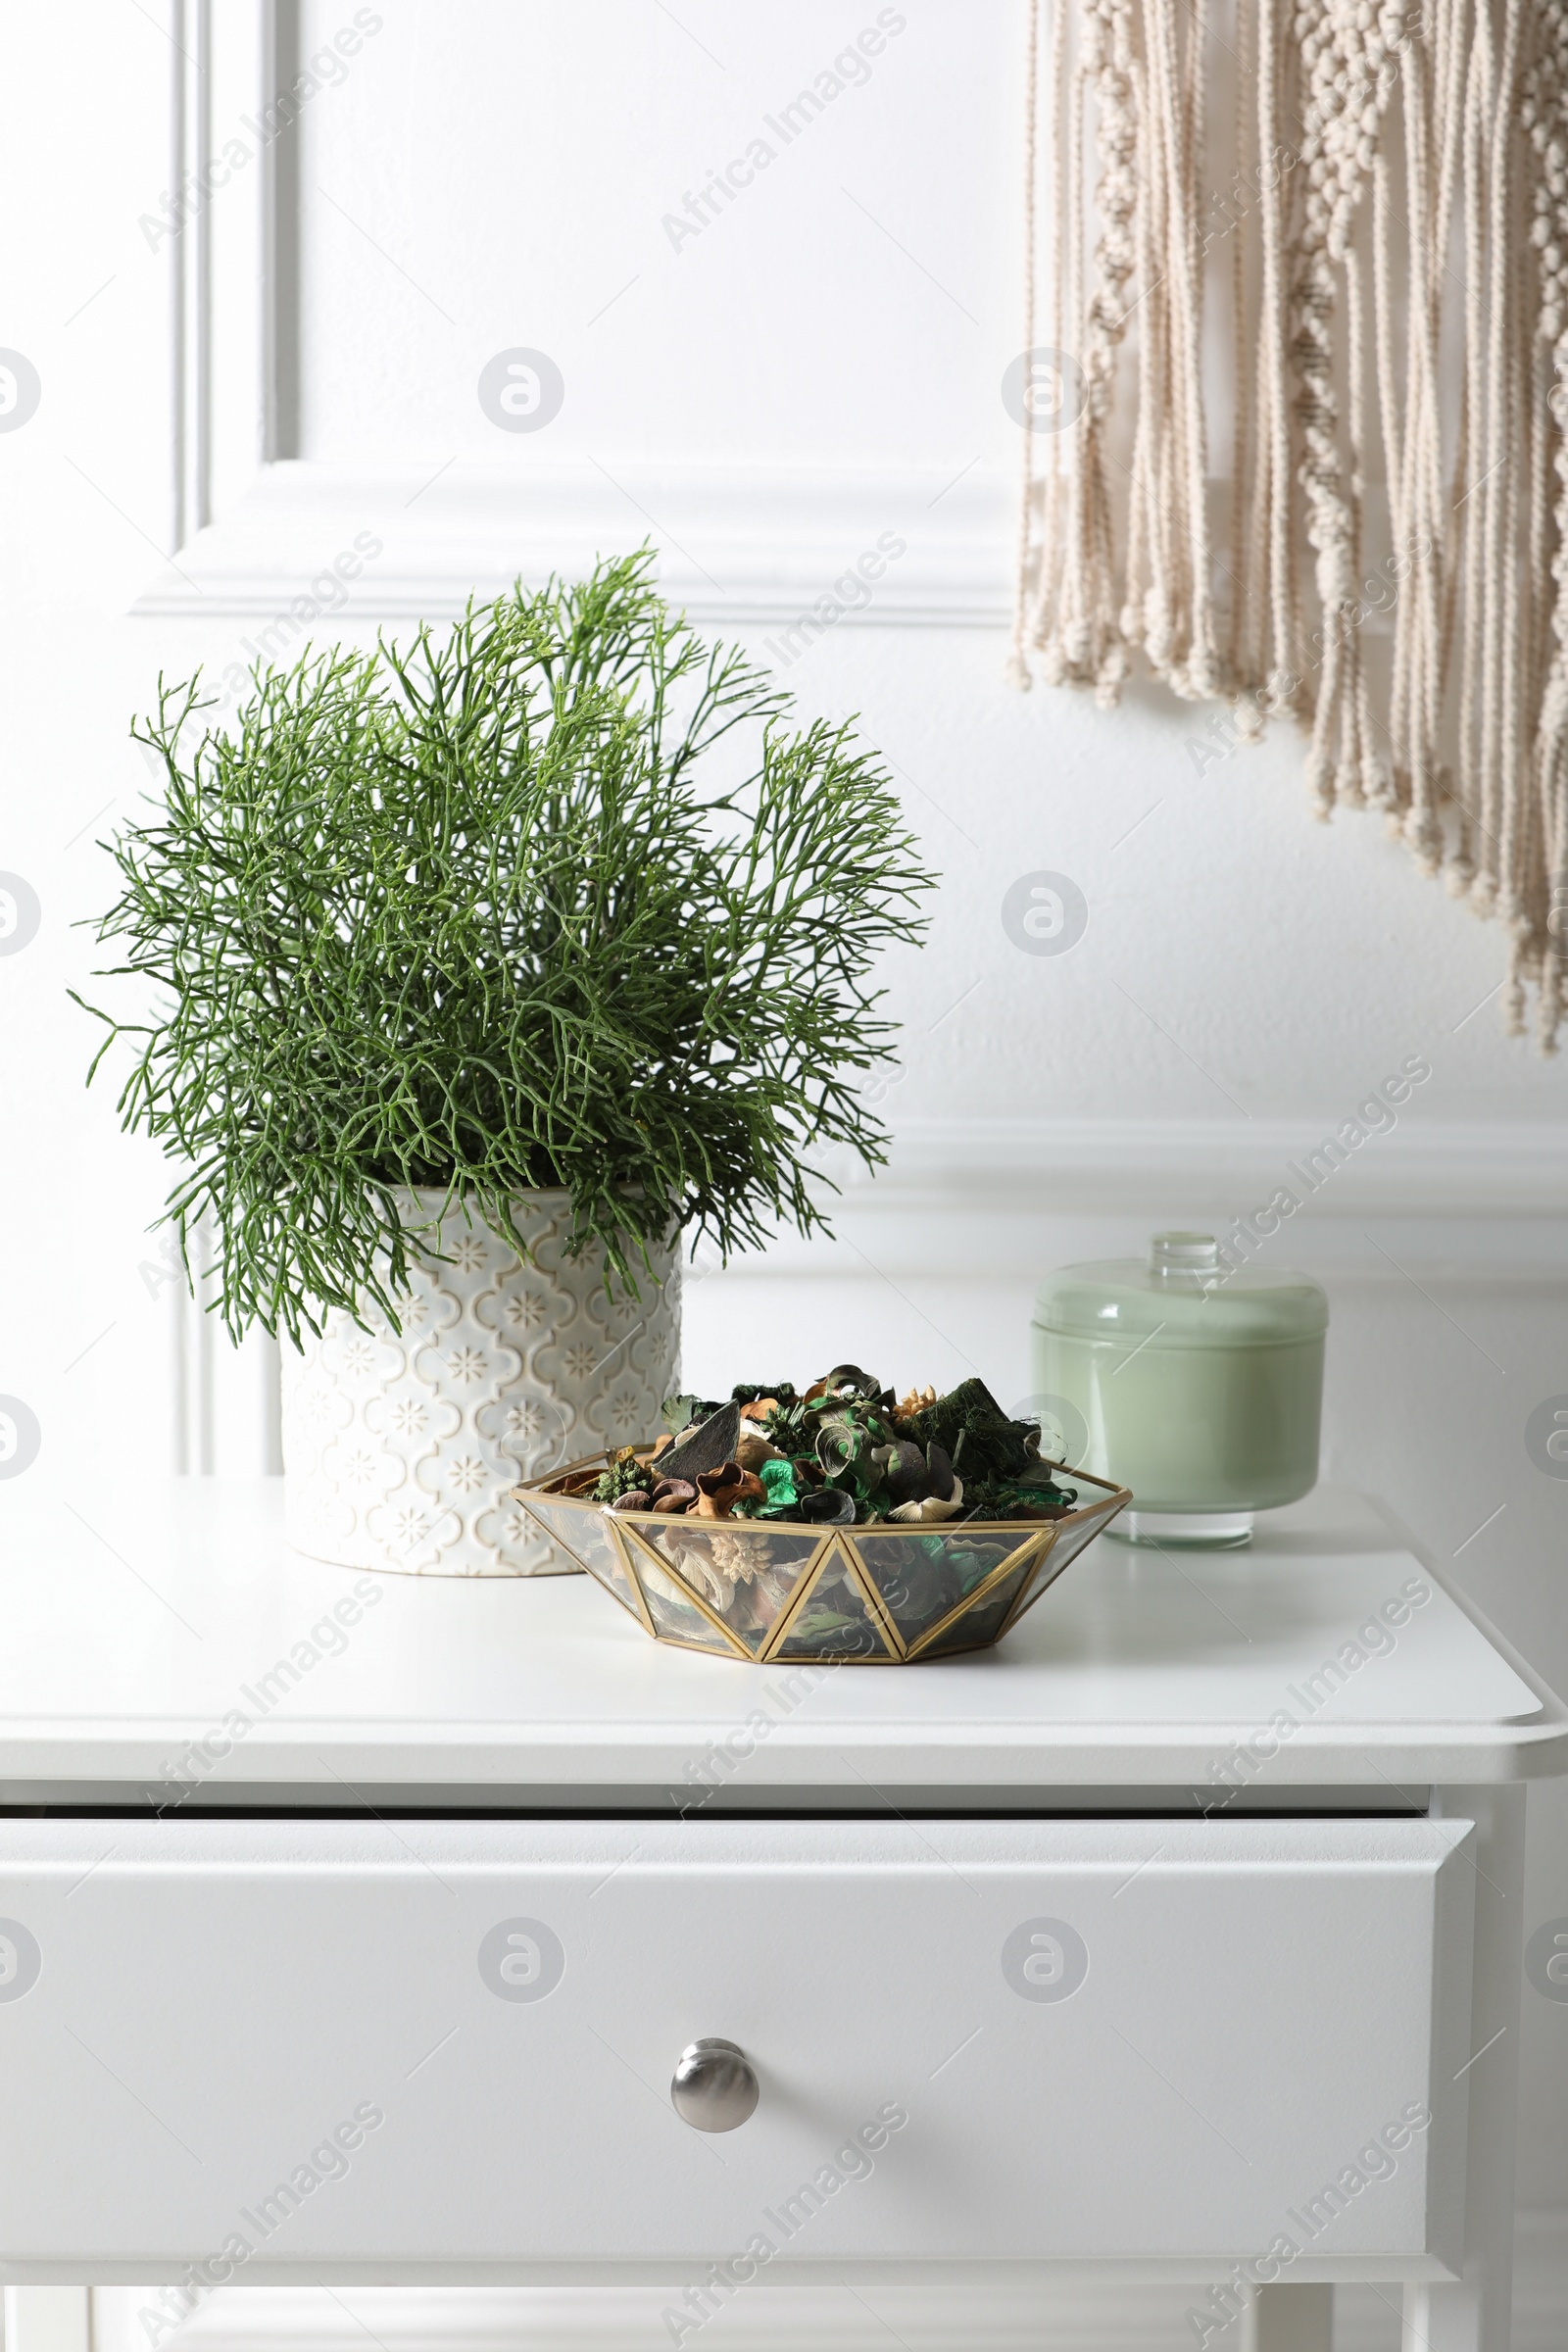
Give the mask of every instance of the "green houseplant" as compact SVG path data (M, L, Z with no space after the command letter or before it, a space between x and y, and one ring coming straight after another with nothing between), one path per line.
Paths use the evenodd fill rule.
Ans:
M143 1021L100 1015L135 1052L119 1111L179 1163L166 1211L187 1252L199 1220L213 1237L212 1301L236 1336L254 1322L283 1337L290 1532L305 1548L352 1564L516 1573L543 1564L505 1489L564 1454L622 1441L674 1383L677 1235L707 1233L724 1253L785 1221L820 1226L811 1166L835 1145L875 1165L885 1143L859 1080L889 1050L874 967L888 946L919 938L928 878L876 760L843 726L791 724L788 699L736 649L707 646L657 595L649 550L468 612L452 630L256 670L253 694L224 732L200 726L201 683L160 689L157 714L134 730L162 760L167 789L151 815L111 844L122 889L98 928L155 1008Z

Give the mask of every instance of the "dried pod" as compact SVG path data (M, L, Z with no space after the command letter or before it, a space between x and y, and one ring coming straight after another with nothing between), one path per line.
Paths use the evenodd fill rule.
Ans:
M886 1490L894 1506L922 1499L935 1486L922 1449L911 1441L899 1440L890 1446L877 1448L873 1458L883 1467Z
M815 1524L848 1525L856 1521L855 1497L844 1490L829 1486L800 1495L796 1515L803 1521Z
M650 1492L638 1489L625 1492L609 1506L612 1512L649 1511L653 1506L653 1497Z
M656 1513L670 1514L684 1513L697 1499L698 1490L694 1484L684 1479L664 1479L655 1488L652 1508Z
M753 1432L742 1436L737 1446L734 1458L747 1471L756 1473L766 1460L785 1458L779 1449L759 1434Z
M883 1474L876 1457L879 1450L864 1424L847 1412L833 1412L822 1417L815 1441L816 1461L829 1479L853 1473L867 1493L880 1489Z
M748 1475L736 1461L732 1460L713 1471L700 1474L697 1481L698 1494L693 1510L693 1516L717 1519L728 1517L735 1501L739 1498Z
M933 1442L927 1448L925 1457L930 1494L945 1501L951 1497L956 1484L955 1472L950 1457L942 1446Z

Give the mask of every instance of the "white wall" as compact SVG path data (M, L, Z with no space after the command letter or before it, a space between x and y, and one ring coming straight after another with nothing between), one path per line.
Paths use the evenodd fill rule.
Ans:
M1568 1683L1568 1618L1560 1600L1568 1493L1523 1451L1529 1412L1568 1386L1568 1115L1561 1069L1498 1034L1502 939L1448 905L1368 818L1311 823L1292 739L1199 769L1199 716L1136 691L1119 713L1003 686L1015 447L997 386L1019 342L1021 4L910 0L872 69L785 147L764 123L879 18L870 0L377 0L378 27L302 115L299 438L290 463L243 497L259 449L257 221L267 167L254 152L210 206L213 529L171 569L173 466L196 462L172 427L172 388L199 347L198 232L160 236L155 215L172 181L169 102L202 30L199 6L81 0L64 17L4 0L0 18L13 103L0 164L11 234L0 340L30 357L44 384L37 416L0 440L0 868L24 874L43 904L37 939L0 963L3 1266L0 1389L33 1404L51 1459L133 1468L171 1458L176 1373L198 1355L145 1230L162 1191L156 1155L117 1135L110 1085L80 1091L93 1026L64 999L93 961L80 922L106 902L111 873L94 840L150 783L124 726L164 670L232 663L360 531L382 541L347 612L312 625L367 635L383 615L451 609L466 587L655 537L675 592L779 664L805 714L856 712L892 763L940 889L930 947L888 973L906 1037L885 1108L901 1140L888 1180L852 1190L836 1244L778 1249L692 1286L686 1367L700 1386L852 1355L901 1382L980 1368L1007 1401L1028 1392L1027 1304L1037 1274L1062 1259L1136 1246L1152 1223L1247 1213L1406 1055L1431 1063L1395 1135L1373 1138L1272 1247L1324 1272L1334 1296L1326 1469L1377 1490L1560 1688ZM1568 2203L1566 2011L1526 1993L1524 2199ZM537 435L500 432L477 403L479 369L510 345L548 352L566 384L561 415ZM1000 919L1007 885L1038 868L1072 876L1090 906L1086 937L1059 958L1020 954ZM184 1442L191 1466L245 1466L265 1453L265 1352L216 1378L216 1421ZM259 13L252 0L217 10L211 137L250 139ZM884 531L907 543L865 609L786 662L770 648ZM760 134L779 152L723 215L673 246L662 216ZM1528 1926L1562 1909L1566 1809L1552 1790L1538 1798ZM306 56L355 22L348 0L305 0Z

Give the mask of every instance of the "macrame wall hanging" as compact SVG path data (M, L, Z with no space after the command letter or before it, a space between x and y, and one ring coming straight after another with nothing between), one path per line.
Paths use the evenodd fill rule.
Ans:
M1308 780L1316 810L1372 805L1450 893L1509 929L1508 1028L1519 1033L1533 988L1538 1037L1550 1052L1563 1016L1568 877L1568 0L1424 0L1419 9L1353 0L1030 0L1027 430L1014 680L1082 684L1108 706L1140 662L1183 699L1223 703L1232 743L1289 712L1309 730ZM1036 312L1036 219L1050 258L1046 311Z

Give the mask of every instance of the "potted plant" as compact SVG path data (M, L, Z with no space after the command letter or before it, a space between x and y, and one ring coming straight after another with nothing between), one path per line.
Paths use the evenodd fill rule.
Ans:
M889 1046L872 970L888 944L919 938L928 878L877 760L843 726L791 724L789 700L736 649L707 646L657 596L647 549L571 583L513 593L410 645L311 653L287 670L258 664L251 697L224 731L202 725L200 681L159 689L157 714L132 729L162 760L167 789L151 814L110 844L123 887L97 928L154 1006L144 1020L102 1018L136 1047L119 1111L179 1162L166 1210L189 1267L199 1221L214 1237L210 1301L236 1338L254 1322L282 1337L287 1529L301 1549L350 1566L514 1575L559 1568L508 1492L571 1455L651 1437L677 1379L679 1235L706 1233L724 1254L784 1220L819 1228L811 1163L836 1145L877 1164L886 1139L857 1086Z

